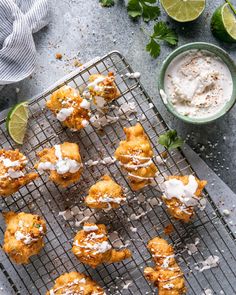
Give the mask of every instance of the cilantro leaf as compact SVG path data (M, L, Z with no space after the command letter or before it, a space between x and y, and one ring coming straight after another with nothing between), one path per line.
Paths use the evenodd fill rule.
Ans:
M150 5L151 4L155 4L156 2L156 0L129 0L128 3L127 9L130 17L135 18L142 16L144 21L149 22L150 20L154 20L158 18L160 14L160 9L158 6Z
M148 51L153 58L157 58L160 54L160 45L152 38L151 38L149 43L146 46L146 51Z
M165 41L170 44L172 45L176 45L178 42L178 37L176 33L171 29L169 28L165 22L159 22L155 24L154 28L154 32L152 36L153 38Z
M103 7L110 7L114 5L114 0L99 0L99 1Z
M142 16L142 8L138 0L129 0L127 8L128 11L128 15L133 18L135 18L141 16Z
M148 51L153 58L157 58L160 54L160 46L159 41L164 41L171 45L176 45L178 42L178 37L174 31L170 28L169 28L165 22L159 22L155 24L153 29L154 31L152 35L150 35L144 30L143 30L150 38L150 40L146 47L146 51Z
M169 150L177 148L182 146L184 142L181 137L178 136L176 130L169 130L164 134L160 135L159 140L158 138L158 143L162 145L167 149Z

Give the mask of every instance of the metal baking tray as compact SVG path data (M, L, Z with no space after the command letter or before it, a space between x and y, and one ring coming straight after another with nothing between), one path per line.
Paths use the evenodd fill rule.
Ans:
M40 95L30 101L30 115L28 129L24 145L20 149L29 159L32 167L36 160L36 152L44 148L66 141L75 142L79 144L84 164L90 160L99 160L98 164L94 166L87 165L80 181L66 189L62 189L49 181L47 175L42 175L32 183L24 187L17 193L10 197L0 200L0 207L2 211L14 210L35 213L43 216L47 223L47 234L45 238L45 246L39 255L30 258L30 264L23 266L13 264L2 250L0 253L0 270L11 288L8 294L45 294L53 285L56 278L62 274L74 270L86 273L104 287L108 294L133 294L137 295L156 294L157 290L147 282L143 275L143 268L154 264L146 247L147 241L156 235L164 237L175 246L176 257L185 275L188 290L187 294L204 294L204 290L211 289L216 294L224 294L231 295L236 294L236 249L235 236L218 209L212 197L205 192L207 202L205 210L199 210L193 222L189 224L184 224L174 220L168 214L164 205L159 206L160 191L157 183L168 175L189 174L194 172L181 150L176 150L168 154L166 161L160 164L160 158L155 158L160 171L160 177L157 182L137 193L131 191L125 176L116 162L104 165L103 158L112 157L119 141L125 138L123 127L134 125L139 120L149 137L154 149L155 155L161 157L164 148L157 143L159 135L164 133L169 129L138 79L130 79L124 74L133 72L131 67L123 56L118 52L112 52L101 58L97 58L62 80ZM88 82L89 76L94 73L106 74L110 71L115 72L117 85L122 95L113 104L108 115L114 117L119 107L125 103L134 103L137 112L127 117L124 116L100 130L91 125L79 132L72 132L61 126L49 110L45 109L45 103L53 91L65 84L82 89ZM126 244L133 253L132 258L116 264L103 265L94 270L79 262L71 252L73 238L80 225L82 214L108 226L110 233L115 232L110 238L113 245L119 247L121 243ZM124 205L119 209L107 212L94 212L84 207L82 200L89 188L93 184L104 174L109 174L119 183L127 188L128 204ZM0 140L1 148L18 148L8 136L4 118L0 122ZM211 255L217 255L220 259L219 266L200 272L195 268ZM197 237L201 242L197 245L198 251L190 255L187 245L195 243ZM1 214L0 219L0 242L2 246L5 227ZM164 234L164 230L171 223L175 229L169 237ZM70 208L78 212L70 217ZM68 220L64 220L60 213L64 211Z

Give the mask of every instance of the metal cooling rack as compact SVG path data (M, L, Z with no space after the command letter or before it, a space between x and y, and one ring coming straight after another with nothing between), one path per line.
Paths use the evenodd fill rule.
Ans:
M137 295L150 294L156 294L157 290L144 279L143 268L154 264L146 248L147 241L153 237L159 235L168 238L175 246L179 263L184 272L188 290L188 294L202 295L205 289L212 289L215 294L224 294L231 295L236 294L236 246L234 234L228 227L210 196L206 194L207 202L206 209L198 212L193 223L186 225L174 220L168 215L164 206L156 206L155 202L160 196L157 185L145 188L142 192L132 193L124 175L116 162L110 165L100 165L85 168L81 181L67 189L61 189L47 179L47 175L42 175L32 183L28 185L12 196L1 200L0 204L2 212L8 210L29 212L41 215L46 219L48 231L45 240L45 246L39 255L31 258L31 264L24 266L18 266L12 263L4 253L0 251L0 268L13 289L11 294L45 294L47 290L51 288L56 278L65 272L76 270L86 273L99 283L106 289L108 294L133 294ZM169 129L155 107L151 103L149 96L137 79L128 79L124 74L134 72L123 56L117 52L113 52L97 60L77 73L61 82L30 102L30 115L28 131L24 146L19 148L29 159L32 167L36 160L36 152L42 149L65 141L78 142L80 147L83 161L102 159L108 156L112 156L120 140L125 139L123 127L134 125L139 119L153 145L155 154L160 156L164 149L156 143L158 136ZM82 197L86 195L88 188L98 180L106 172L115 178L117 182L128 188L129 202L119 209L105 213L94 214L98 222L105 223L109 228L109 232L116 231L133 253L133 258L120 263L101 266L94 270L80 263L71 252L72 239L78 229L74 225L73 220L65 221L58 213L76 205L82 210L87 211L82 202ZM137 113L128 120L121 120L105 127L102 131L89 126L84 130L74 133L62 127L52 114L44 108L46 101L53 91L65 84L80 88L87 84L89 76L94 73L106 73L113 70L117 75L116 82L122 95L114 104L118 106L126 102L135 102ZM160 174L164 177L171 174L187 174L194 173L180 150L168 154L166 161L159 166ZM220 257L220 263L218 267L202 272L197 271L195 267L198 262L205 259L210 255L216 255ZM3 119L0 123L0 138L1 148L18 148L8 136ZM188 242L193 244L196 238L200 238L199 251L190 256L185 246ZM164 228L171 223L175 229L169 237L164 235ZM2 244L5 226L1 214L0 219L0 240ZM133 215L144 214L141 218L134 220ZM124 288L127 283L131 283L128 289ZM130 227L137 228L137 232L132 231ZM109 115L115 112L111 109Z

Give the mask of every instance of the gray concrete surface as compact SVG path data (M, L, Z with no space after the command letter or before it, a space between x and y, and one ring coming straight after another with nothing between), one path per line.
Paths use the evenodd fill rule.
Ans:
M17 84L6 86L0 93L0 110L18 102L32 97L75 68L74 61L77 57L83 63L98 55L102 56L109 51L118 50L124 54L135 70L140 71L142 75L141 80L161 113L169 125L177 129L182 136L188 138L187 142L200 154L210 167L214 169L227 184L236 192L236 117L236 106L225 117L214 123L208 125L197 127L180 122L167 112L160 99L157 89L157 78L162 61L173 49L163 44L160 57L154 61L144 49L148 39L140 30L141 25L148 30L152 30L152 24L147 25L139 21L134 22L128 17L124 2L118 0L115 6L111 8L102 8L97 0L51 0L51 20L48 26L34 36L38 53L38 63L34 74L29 78ZM202 16L194 23L184 25L171 21L162 10L162 19L167 19L170 24L179 33L179 45L195 41L204 41L216 44L228 51L235 60L236 56L236 45L228 45L218 42L212 35L210 31L210 19L214 9L225 1L216 0L207 2L207 6ZM56 60L54 55L59 52L63 54L62 60ZM19 94L15 92L16 87L20 89Z

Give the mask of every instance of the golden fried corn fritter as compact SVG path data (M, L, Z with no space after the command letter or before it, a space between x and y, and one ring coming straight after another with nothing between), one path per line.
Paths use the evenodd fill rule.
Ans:
M157 237L149 241L148 248L151 253L156 265L155 268L148 267L144 269L144 274L147 279L155 285L158 289L158 295L177 295L186 294L186 290L184 278L183 274L175 259L174 250L172 246L167 243L164 239Z
M116 99L120 96L120 93L115 83L115 78L114 73L110 72L109 72L107 76L106 76L99 74L94 74L89 77L89 83L86 90L85 89L84 95L85 97L89 97L91 96L95 104L96 104L98 108L103 108L106 104L111 102Z
M38 177L38 174L33 172L32 173L24 174L23 171L26 168L27 160L25 156L17 150L6 150L2 149L0 152L0 196L8 196L16 192L23 186L27 184Z
M3 249L10 257L15 263L20 264L25 264L29 263L29 258L34 255L38 254L44 246L43 238L46 233L46 224L44 220L40 216L22 212L21 213L9 212L3 213L6 224L6 230L4 236L4 242Z
M112 248L108 240L106 227L102 224L97 225L95 224L85 223L82 230L78 231L74 239L72 251L75 255L82 263L87 264L94 268L103 263L112 263L119 262L130 257L131 257L131 252L127 249L122 250L118 251Z
M165 203L166 204L171 215L177 219L181 220L185 222L189 222L192 217L195 215L194 208L200 205L200 203L202 196L202 191L206 185L207 181L198 179L192 175L188 176L169 176L168 180L164 182L162 186L163 192L163 196L162 198Z
M49 171L50 175L50 179L57 184L63 187L67 187L72 184L76 182L80 179L83 165L82 164L78 145L74 143L64 142L63 144L57 145L51 148L46 148L36 154L39 156L40 160L35 166L36 169L43 171Z
M54 287L49 291L45 294L48 295L64 295L69 294L74 295L78 294L79 295L107 295L104 291L97 283L92 280L87 276L81 273L75 272L69 272L71 273L66 273L62 275L58 278L56 279Z
M77 90L69 86L64 86L57 90L51 95L50 100L47 101L46 105L56 116L59 121L65 126L69 128L74 131L79 130L85 127L89 124L90 114L90 102L84 98L84 99L80 96Z
M119 162L123 169L128 172L128 180L129 178L131 188L135 191L139 190L151 183L155 176L158 170L152 160L153 155L153 151L149 140L143 128L140 123L128 128L123 128L126 135L126 140L120 142L119 146L115 152L115 157Z
M126 198L123 191L122 187L115 182L110 176L106 175L102 177L100 181L99 181L90 188L88 196L87 195L85 199L85 203L89 208L104 209L117 208L126 201Z

